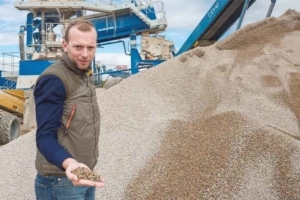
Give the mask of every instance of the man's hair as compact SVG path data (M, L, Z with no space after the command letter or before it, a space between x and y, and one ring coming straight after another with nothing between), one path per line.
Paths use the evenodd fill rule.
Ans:
M86 32L90 31L94 29L96 32L96 30L93 24L89 21L80 19L75 19L77 20L72 21L67 28L65 34L64 40L67 42L69 41L69 33L71 28L75 27L79 30L85 32Z

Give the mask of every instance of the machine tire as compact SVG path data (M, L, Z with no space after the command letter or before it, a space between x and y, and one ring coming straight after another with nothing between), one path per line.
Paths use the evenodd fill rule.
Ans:
M12 115L8 115L6 116L1 116L0 121L0 144L6 144L15 139L19 137L20 129L20 122L17 116Z

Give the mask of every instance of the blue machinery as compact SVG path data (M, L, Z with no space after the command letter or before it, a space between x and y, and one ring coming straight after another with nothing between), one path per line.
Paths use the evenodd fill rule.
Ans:
M152 2L146 5L136 0L132 0L127 3L114 6L106 4L101 4L101 0L96 4L78 0L73 2L61 0L60 2L50 0L41 2L29 0L25 1L20 0L15 3L15 7L20 10L29 10L26 26L21 26L19 34L20 44L20 52L19 73L17 83L17 89L27 89L33 85L37 77L42 71L56 60L60 51L61 41L57 42L57 35L52 32L62 21L67 22L74 16L90 20L96 27L98 34L97 42L99 47L109 44L121 42L121 39L130 38L130 49L131 69L112 71L99 71L94 61L94 74L97 78L95 79L99 85L99 76L106 74L113 76L126 77L130 74L134 74L138 73L140 69L155 66L165 61L165 59L142 59L137 48L136 39L137 35L141 35L145 32L149 34L156 34L165 30L167 26L164 10L158 10ZM212 44L216 41L239 19L237 29L240 29L246 10L257 0L216 0L204 17L177 52L172 52L173 56L177 56L197 46L206 46ZM267 17L271 15L276 0L271 0L271 5ZM27 31L26 47L24 47L22 35ZM84 15L85 11L94 11L99 13L89 15ZM158 2L161 8L163 8L163 2ZM126 49L123 41L125 53ZM33 52L37 52L36 56Z

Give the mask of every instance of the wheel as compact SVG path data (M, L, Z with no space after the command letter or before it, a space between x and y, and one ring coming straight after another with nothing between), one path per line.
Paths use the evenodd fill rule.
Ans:
M19 118L13 115L8 115L6 116L0 116L0 144L6 144L15 139L19 137L20 127L20 123Z

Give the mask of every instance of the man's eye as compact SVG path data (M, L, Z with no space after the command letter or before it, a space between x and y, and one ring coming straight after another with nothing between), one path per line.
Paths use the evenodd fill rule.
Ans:
M76 49L81 49L83 47L79 46L75 46Z
M94 47L89 47L89 50L94 50L96 48Z

